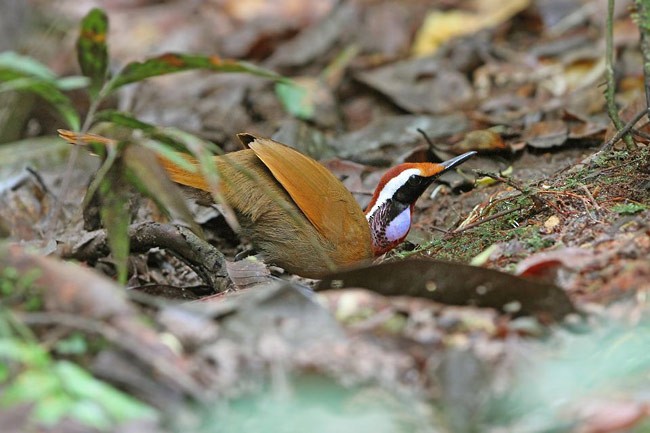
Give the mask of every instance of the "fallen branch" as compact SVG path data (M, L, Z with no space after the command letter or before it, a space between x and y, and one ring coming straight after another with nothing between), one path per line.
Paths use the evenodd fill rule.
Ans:
M163 224L152 222L146 222L130 226L128 232L131 245L131 251L137 253L144 253L155 247L164 248L191 267L204 282L218 292L227 290L231 285L226 269L226 260L222 253L216 248L204 240L200 238L187 228L179 225ZM67 246L60 247L59 254L62 258L84 261L95 261L110 254L106 232L101 229L90 234L91 238L71 247Z

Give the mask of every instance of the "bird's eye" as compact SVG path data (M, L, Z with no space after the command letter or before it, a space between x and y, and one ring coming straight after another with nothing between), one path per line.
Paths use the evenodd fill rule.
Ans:
M408 185L415 186L417 186L421 184L423 179L421 176L415 175L411 175L407 181Z

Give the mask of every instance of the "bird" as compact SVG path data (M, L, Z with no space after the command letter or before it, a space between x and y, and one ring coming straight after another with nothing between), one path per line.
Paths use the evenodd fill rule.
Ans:
M415 203L422 194L442 173L456 167L475 155L474 150L440 163L425 162L400 164L390 169L382 176L366 209L362 210L350 191L323 165L293 148L268 138L258 137L248 133L241 133L237 136L246 149L212 157L219 175L219 192L229 207L235 211L244 236L250 240L261 259L284 269L290 273L309 278L320 278L333 272L362 264L384 254L402 243L410 230ZM158 160L173 182L199 192L208 192L212 189L198 168L198 160L184 153L182 157L197 168L191 171L162 156L158 156ZM59 136L74 144L107 141L104 137L59 130Z

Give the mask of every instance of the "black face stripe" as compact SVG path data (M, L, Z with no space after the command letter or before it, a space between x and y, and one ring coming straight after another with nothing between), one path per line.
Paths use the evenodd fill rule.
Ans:
M397 190L393 196L394 201L404 204L409 205L415 202L433 181L435 177L427 177L416 175L415 174L410 176L406 183L399 188Z

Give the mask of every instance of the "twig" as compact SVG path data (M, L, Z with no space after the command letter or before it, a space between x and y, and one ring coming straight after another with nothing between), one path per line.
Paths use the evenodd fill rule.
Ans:
M423 137L427 143L431 152L438 150L438 148L432 141L426 132L420 128L417 128L416 131L420 133Z
M466 226L455 230L450 233L455 234L461 233L468 230L476 227L480 225L501 217L514 212L525 209L524 205L515 208L502 211L480 220L470 224Z
M595 199L586 185L581 185L581 189L583 189L591 201L595 209L600 210L601 208L599 204L597 203Z
M519 191L523 194L526 195L530 194L530 190L517 182L513 180L494 173L476 169L472 171L474 171L478 176L488 177L498 181L506 184Z
M524 196L530 198L536 206L541 207L544 205L551 206L551 204L539 196L538 191L532 191L530 187L527 187L520 184L512 179L506 178L500 175L493 173L480 170L474 170L475 173L480 176L485 176L506 184L518 191Z
M605 97L606 101L608 114L618 132L624 127L623 123L619 116L618 110L615 103L615 87L614 67L613 30L614 0L608 0L608 7L606 23L606 33L605 37L606 41L605 71L606 83ZM621 135L629 149L634 148L634 143L628 130ZM611 140L606 143L609 146L603 146L601 150L609 150Z
M645 109L636 114L632 120L622 127L618 129L617 133L601 147L600 152L604 152L608 150L617 142L632 130L632 129L645 115L649 113L649 109Z

